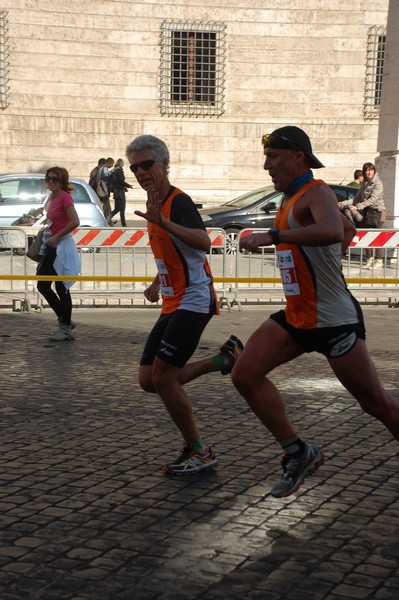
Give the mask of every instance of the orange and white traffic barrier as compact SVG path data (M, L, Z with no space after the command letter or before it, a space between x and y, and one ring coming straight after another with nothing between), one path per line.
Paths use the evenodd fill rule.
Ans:
M368 248L372 247L379 248L394 248L399 247L399 231L379 230L357 230L357 231L349 246L350 248L355 247Z
M371 247L378 248L395 248L399 247L399 230L378 230L374 229L372 230L357 230L349 246L351 248L355 247L362 248L367 248ZM268 229L245 229L240 231L239 236L242 237L255 233L263 233L268 231Z
M148 247L150 244L147 229L123 228L102 228L98 229L92 228L79 228L72 233L77 247L101 247L105 248L112 247ZM209 229L207 232L211 240L211 247L223 247L225 243L225 231L222 229Z

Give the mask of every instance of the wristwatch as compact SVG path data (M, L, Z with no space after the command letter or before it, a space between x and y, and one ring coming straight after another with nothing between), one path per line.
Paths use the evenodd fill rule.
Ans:
M271 237L274 245L276 246L281 243L280 240L280 229L277 227L273 227L268 230L268 233Z

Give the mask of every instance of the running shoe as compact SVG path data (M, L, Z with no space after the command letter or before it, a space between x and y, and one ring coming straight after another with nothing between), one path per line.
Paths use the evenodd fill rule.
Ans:
M51 335L49 339L52 341L66 341L73 340L75 339L71 332L71 327L70 325L60 324L58 331L55 334Z
M228 339L222 346L220 349L220 353L226 357L227 357L229 362L228 365L221 370L222 375L230 374L233 368L244 348L244 346L240 339L233 335L231 335Z
M71 330L75 329L76 327L76 323L75 323L71 320L70 322ZM61 317L60 317L57 319L59 324L60 326L63 322Z
M284 455L282 460L283 474L281 478L272 489L271 495L278 498L288 496L296 492L304 480L307 475L312 475L324 463L324 456L319 450L307 444L304 454L297 459L289 455Z
M168 474L181 476L182 475L191 475L196 474L202 471L206 471L215 470L218 460L210 447L206 447L203 453L191 447L190 445L186 444L181 454L175 463L164 465L163 470Z

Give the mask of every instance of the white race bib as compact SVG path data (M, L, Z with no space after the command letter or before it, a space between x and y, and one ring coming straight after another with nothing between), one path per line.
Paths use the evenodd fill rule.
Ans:
M297 278L295 266L291 250L276 250L277 258L277 264L280 270L281 278L285 295L287 296L300 294L300 290Z
M174 292L171 280L164 261L161 259L155 259L156 265L157 265L161 294L165 296L173 296Z

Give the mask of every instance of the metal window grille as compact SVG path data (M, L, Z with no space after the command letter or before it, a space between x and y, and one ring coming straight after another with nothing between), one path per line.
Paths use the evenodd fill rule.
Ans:
M165 20L161 26L160 99L160 110L163 115L218 116L224 113L225 63L226 46L225 33L226 26L224 23L213 22Z
M366 76L363 114L365 119L374 119L378 117L379 113L381 98L386 36L386 28L383 26L374 26L369 28L368 32L366 64Z
M8 28L7 11L3 10L0 10L0 106L1 110L5 110L9 105L8 66L9 68L8 39Z

